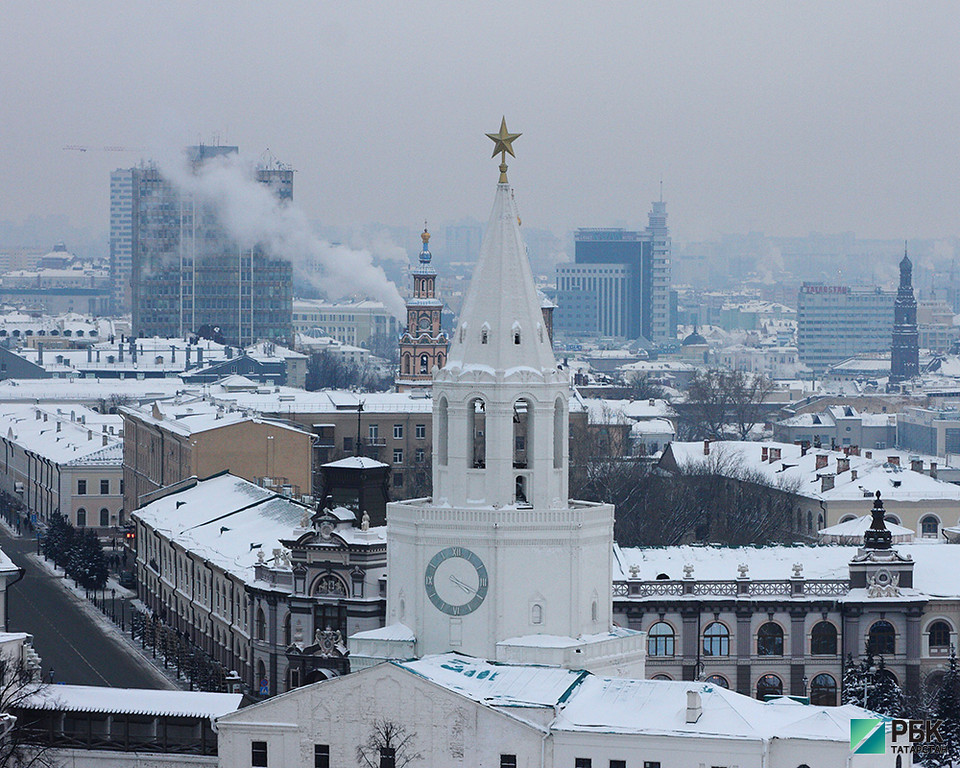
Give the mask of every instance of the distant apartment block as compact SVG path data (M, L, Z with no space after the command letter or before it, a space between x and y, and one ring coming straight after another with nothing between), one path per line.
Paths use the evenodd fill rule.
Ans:
M670 261L671 243L666 221L665 202L653 202L648 225L643 232L620 229L579 229L575 236L575 263L557 266L557 298L556 329L558 333L576 336L605 336L630 339L642 337L659 343L674 339L670 307Z
M893 448L897 438L897 415L862 413L853 406L837 405L828 407L818 413L803 413L777 422L774 426L774 439L786 443L805 443L810 446L839 449L848 446L858 446L862 448L879 449Z
M862 353L888 352L893 331L895 292L880 289L825 285L818 283L804 283L799 292L797 317L798 325L798 351L800 360L816 372L822 372L831 366Z
M131 266L130 270L132 325L134 336L182 337L206 326L219 329L226 343L245 346L262 339L292 341L292 266L289 261L276 257L260 246L241 247L224 226L214 205L181 190L164 177L156 165L147 164L131 169ZM281 202L293 199L293 169L276 162L256 168L255 180L273 191ZM213 159L238 153L237 146L198 146L186 148L188 160L195 171ZM124 280L122 258L125 216L124 187L117 181L117 243L115 280Z
M953 408L939 408L905 407L898 416L898 447L904 450L935 456L948 457L952 455L960 455L960 410Z
M116 315L130 312L132 302L131 291L132 258L135 233L134 183L138 176L137 168L115 169L110 176L110 271L112 290L112 310Z

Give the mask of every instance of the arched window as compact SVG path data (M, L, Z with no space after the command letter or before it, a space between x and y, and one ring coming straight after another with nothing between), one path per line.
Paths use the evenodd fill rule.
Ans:
M262 609L259 607L256 615L256 627L255 631L256 639L262 641L266 641L266 618Z
M411 374L411 356L408 354L403 354L403 374Z
M535 625L539 625L543 623L543 607L539 604L534 604L531 609L531 623Z
M288 674L289 680L289 689L291 690L299 687L301 683L300 669L296 667L291 667Z
M895 653L895 631L893 626L889 621L882 620L876 622L870 627L867 644L868 652L877 655L887 655Z
M314 584L313 594L317 596L326 596L347 597L347 591L343 582L338 578L331 574L327 574L320 577Z
M811 683L810 692L810 700L811 704L821 706L836 706L837 702L837 683L834 677L825 673L815 675Z
M564 416L564 404L562 398L558 397L555 402L553 432L553 463L554 469L561 469L563 464L564 446L564 427L566 420Z
M591 618L593 622L597 622L599 620L598 611L598 604L597 600L593 600L591 607Z
M703 635L703 651L705 656L729 656L730 633L726 626L719 622L713 622L705 628Z
M534 453L533 448L534 433L532 427L533 404L524 398L515 402L513 406L513 468L518 469L523 469L531 466Z
M655 675L650 679L657 680L662 680L669 681L673 678L666 674L660 673Z
M289 647L292 643L292 614L288 612L285 618L283 631L284 643L284 647Z
M813 626L811 633L811 655L837 655L837 631L835 626L831 623L827 621L822 621Z
M674 656L675 652L675 634L673 628L665 622L661 621L651 626L648 631L648 656Z
M106 508L102 508L99 512L99 523L100 527L109 527L109 510Z
M481 331L481 344L488 344L489 333L488 329L484 328Z
M886 514L884 517L885 522L894 524L895 525L900 525L901 521L896 515L890 514Z
M429 373L429 358L427 354L420 354L419 374L425 374Z
M526 478L519 474L515 479L515 499L517 503L524 504L528 503L528 498Z
M757 699L763 701L767 700L767 697L780 696L783 694L783 685L781 680L777 675L771 674L765 674L758 680L756 689Z
M468 455L473 459L467 466L477 469L485 469L485 447L486 443L485 424L485 405L483 399L475 398L467 404L467 422Z
M448 404L446 398L441 398L438 408L438 461L441 466L446 466L448 463Z
M713 685L727 689L729 689L729 683L726 678L721 675L715 675L710 676L706 678L704 682L710 685Z
M513 334L514 342L515 345L520 345L521 341L521 335L519 331L515 330Z
M259 660L257 663L257 684L258 686L262 684L267 681L266 674L266 669L263 660Z
M825 526L825 522L824 517L822 513L819 513L817 519L817 529L822 530Z
M813 529L813 520L812 511L807 511L807 528L808 532L812 533Z
M436 363L437 367L442 369L444 365L444 355L441 353L437 355L437 359Z
M79 508L76 513L77 527L86 527L86 510L83 508Z
M929 625L928 630L929 647L931 655L943 655L949 653L951 638L951 627L944 621L938 620Z
M767 622L759 628L757 636L757 653L761 656L783 656L783 642L784 638L782 628L777 624L773 622Z
M856 519L856 515L847 515L843 517L842 517L839 523L845 523Z
M939 521L934 515L926 515L920 522L922 537L931 538L937 538L939 534Z

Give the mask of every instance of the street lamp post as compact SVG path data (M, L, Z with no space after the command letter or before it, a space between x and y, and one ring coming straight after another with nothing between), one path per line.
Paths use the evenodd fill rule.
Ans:
M867 705L868 685L868 681L873 677L877 670L877 666L870 666L866 671L864 678L864 690L863 705L864 709L868 708Z
M111 619L115 624L115 593L116 595L115 589L111 588Z

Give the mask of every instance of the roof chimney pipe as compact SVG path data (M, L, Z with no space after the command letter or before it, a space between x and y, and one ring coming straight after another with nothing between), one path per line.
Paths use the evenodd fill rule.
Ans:
M687 690L687 696L686 717L685 719L686 723L691 724L696 723L702 714L702 700L699 692L695 690Z

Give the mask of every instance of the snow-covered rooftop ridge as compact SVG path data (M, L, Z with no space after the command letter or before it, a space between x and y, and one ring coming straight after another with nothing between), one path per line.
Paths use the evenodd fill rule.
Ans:
M352 456L324 464L325 467L340 468L367 469L378 467L386 467L390 465L367 457Z
M489 367L497 372L524 366L539 371L555 371L556 365L549 337L544 326L541 306L520 230L519 216L510 185L501 182L497 187L493 208L484 234L479 257L462 308L457 328L451 340L447 368L458 369L469 363Z
M363 411L369 413L431 413L433 400L417 393L407 392L360 393L347 390L327 390L309 391L287 386L261 387L254 391L230 391L220 385L212 385L204 388L205 398L217 404L261 413L317 413L356 412L359 404L363 403Z
M658 418L664 418L676 415L668 402L661 399L617 400L611 399L589 398L584 397L581 402L588 412L590 423L597 424L627 423Z
M105 687L77 685L57 685L45 687L28 697L23 705L32 709L45 709L70 712L105 713L156 716L207 717L213 719L237 710L241 705L243 694Z
M716 441L706 444L702 442L672 442L666 450L682 469L707 468L721 475L741 475L745 472L757 474L773 485L809 498L821 500L863 500L873 496L879 490L884 499L907 501L938 499L960 500L960 487L885 461L890 454L899 457L898 452L870 451L871 457L840 452L815 448L804 451L800 445L778 442ZM825 475L833 475L833 487L825 487L821 478Z
M805 579L849 579L849 563L859 550L859 546L821 545L789 545L758 547L685 546L657 548L616 548L613 563L613 580L620 581L633 578L630 574L631 565L638 567L637 578L643 581L652 581L662 574L671 580L683 579L685 565L694 566L693 578L700 580L733 580L737 578L739 564L748 565L748 578L758 580L785 580L791 578L793 563L803 564L802 574ZM960 596L960 585L943 576L955 571L960 549L958 545L932 541L896 544L895 549L900 555L911 556L914 562L914 586L919 592L932 596Z

